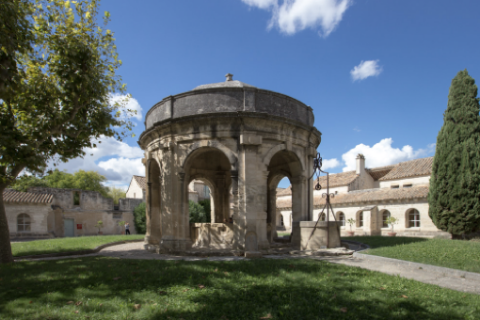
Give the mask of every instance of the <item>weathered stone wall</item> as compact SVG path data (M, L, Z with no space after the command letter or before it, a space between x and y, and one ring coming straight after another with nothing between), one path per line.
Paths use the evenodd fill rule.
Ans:
M79 208L85 210L113 210L114 202L113 204L113 199L103 197L101 194L95 191L87 191L79 189L71 189L49 188L35 187L29 189L29 192L38 193L46 193L54 195L54 205L58 205L64 209L68 209ZM80 205L74 205L74 193L77 192L80 194Z
M11 238L48 238L53 236L50 232L54 227L54 214L50 204L13 204L5 203L5 207L9 230ZM17 217L21 214L27 214L30 218L30 232L18 232L17 225Z

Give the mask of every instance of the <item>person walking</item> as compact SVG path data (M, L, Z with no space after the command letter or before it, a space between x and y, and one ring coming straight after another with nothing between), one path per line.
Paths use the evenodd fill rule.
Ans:
M129 222L125 223L125 233L126 235L130 234L129 227L129 223L127 223Z

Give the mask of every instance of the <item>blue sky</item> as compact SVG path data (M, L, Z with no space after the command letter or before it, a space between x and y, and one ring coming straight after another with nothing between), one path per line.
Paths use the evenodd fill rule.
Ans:
M226 73L234 73L234 79L265 89L281 92L302 101L314 109L315 125L322 133L322 143L318 149L325 160L324 165L331 173L352 170L354 156L360 152L365 154L367 167L386 165L415 158L433 156L437 134L442 125L450 83L457 72L466 68L473 78L480 79L479 49L480 1L402 0L377 1L319 0L194 0L168 1L144 0L140 1L102 0L100 12L110 11L112 20L108 27L115 33L119 56L124 63L119 72L134 98L130 104L139 110L134 138L128 138L124 142L104 141L100 149L90 150L84 159L75 159L59 166L71 173L79 169L96 170L107 176L110 185L127 186L133 174L144 175L140 160L143 152L138 148L137 138L144 129L144 114L157 102L167 96L190 90L198 85L223 81ZM288 181L280 183L284 188Z

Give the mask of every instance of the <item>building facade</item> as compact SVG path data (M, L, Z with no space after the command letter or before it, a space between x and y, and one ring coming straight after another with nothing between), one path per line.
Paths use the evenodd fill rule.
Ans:
M418 159L399 163L394 165L369 169L365 168L365 159L364 155L358 155L356 161L356 170L329 175L329 192L333 194L331 203L334 214L330 213L329 220L335 219L342 222L341 233L343 237L350 231L357 235L386 235L392 231L392 226L386 223L386 219L390 216L397 218L399 223L393 226L398 236L439 237L451 238L450 234L439 230L433 223L428 214L428 199L429 181L432 169L433 157ZM291 218L291 186L277 194L277 213L285 223L285 227L289 230ZM315 222L323 211L320 221L326 219L326 200L322 195L326 190L327 183L326 176L322 176L319 180L322 190L314 190L314 213L312 218ZM350 225L348 219L356 220L354 224Z
M119 199L119 206L114 206L113 199L105 198L98 192L75 189L65 189L34 187L29 189L29 192L19 192L9 189L4 192L4 200L11 239L31 238L46 238L97 235L99 231L103 234L122 234L124 226L118 223L124 221L130 223L130 232L135 234L133 209L144 200L140 199ZM95 227L98 221L103 221L103 226L100 230Z

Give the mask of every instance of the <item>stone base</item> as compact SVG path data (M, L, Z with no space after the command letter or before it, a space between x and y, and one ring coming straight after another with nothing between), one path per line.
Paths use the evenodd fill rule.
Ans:
M317 223L314 221L301 221L299 222L293 222L292 241L292 247L296 249L305 250L316 250L330 248L336 248L341 246L340 234L339 230L342 222L328 221L330 222L320 221ZM326 239L328 234L328 240Z
M150 243L145 243L144 246L143 246L146 251L155 252L159 249L159 246L158 245L148 244Z
M253 259L256 258L261 258L263 256L261 252L257 251L245 251L245 258Z
M170 253L183 252L189 250L191 250L192 246L192 241L188 239L184 240L168 240L162 239L160 242L159 248L157 249L157 253L162 253L166 254Z

